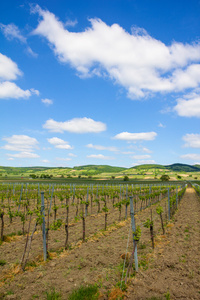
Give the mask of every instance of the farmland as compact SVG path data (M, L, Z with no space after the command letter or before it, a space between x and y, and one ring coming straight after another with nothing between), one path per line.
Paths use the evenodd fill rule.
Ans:
M132 234L130 234L130 199L133 199L136 224L141 232L138 244L139 270L147 271L159 246L165 243L172 225L171 221L176 217L176 208L182 205L181 199L185 197L185 184L145 184L135 185L131 184L111 185L92 184L88 185L46 184L9 184L3 183L1 187L1 255L0 259L1 265L1 274L0 282L3 298L9 297L8 291L14 294L17 299L32 299L36 298L45 299L45 292L51 291L52 285L65 298L79 285L96 284L104 299L108 298L114 286L122 295L127 288L123 288L128 265L122 260L123 253L132 252L133 246ZM148 222L153 223L155 249L152 249L152 237L149 231ZM45 219L46 230L46 252L44 252L44 237L42 233L43 220ZM40 211L43 206L41 201L44 194L44 218ZM139 277L132 270L132 276ZM163 229L161 221L161 215L164 225Z
M66 168L28 167L19 168L9 167L0 167L0 181L28 181L26 182L35 181L64 182L75 182L86 181L88 182L101 180L106 182L115 183L123 181L124 176L128 176L129 180L134 182L141 181L150 180L154 180L159 181L162 175L168 175L171 181L189 180L190 181L200 180L200 169L199 165L189 166L191 165L177 164L167 166L159 165L142 165L130 168L115 167L104 165L92 165L80 166L72 168Z

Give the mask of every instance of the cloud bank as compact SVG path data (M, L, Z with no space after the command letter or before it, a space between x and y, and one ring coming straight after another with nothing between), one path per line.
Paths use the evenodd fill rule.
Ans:
M58 132L62 133L66 131L73 133L81 133L79 134L88 133L98 133L106 130L106 126L105 124L101 122L95 121L93 119L84 117L85 118L75 118L68 121L62 122L58 122L52 119L47 120L43 126L43 128L47 129L52 132Z
M60 21L55 15L47 10L42 10L39 6L35 6L34 12L39 14L40 18L39 23L33 34L45 37L50 45L59 61L63 63L69 63L80 75L85 77L94 75L101 76L107 76L126 89L128 97L135 99L148 96L150 94L158 92L181 92L189 88L195 88L199 86L200 82L200 43L186 44L173 41L171 45L165 45L163 42L152 37L144 29L133 28L131 34L116 23L110 26L101 20L95 18L89 20L91 26L80 32L71 32L65 28L65 24Z

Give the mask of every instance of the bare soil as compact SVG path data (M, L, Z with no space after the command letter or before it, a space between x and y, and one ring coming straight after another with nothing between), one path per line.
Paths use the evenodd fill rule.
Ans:
M62 295L62 299L67 299L70 292L82 284L97 283L100 291L100 299L118 299L122 294L115 286L121 282L124 261L121 257L126 251L128 237L130 233L130 219L119 222L118 217L119 212L116 208L108 217L108 229L104 232L104 213L89 215L86 219L86 243L81 243L82 231L82 225L81 220L74 224L71 219L70 236L70 250L63 250L65 235L64 229L50 232L51 259L46 262L42 262L42 240L40 231L35 233L28 266L25 272L21 271L18 264L22 255L26 237L18 237L0 246L0 259L4 259L8 263L0 267L0 299L46 299L46 292L54 287ZM160 219L156 212L156 205L139 212L136 216L136 223L141 226L142 234L138 246L139 272L129 280L127 293L123 293L125 298L132 299L200 299L200 264L199 260L200 246L200 201L195 192L192 188L187 188L186 192L173 219L166 227L166 234L162 235ZM155 243L155 249L152 250L149 229L142 225L151 215L151 209L154 221ZM131 235L127 251L131 252L133 248L133 243ZM166 209L166 200L162 200L162 206ZM163 216L166 222L166 211Z
M135 278L132 280L128 290L128 299L150 299L154 297L158 299L168 299L166 295L170 295L170 299L200 299L200 201L193 188L187 188L186 192L183 198L179 208L175 215L173 223L168 228L167 235L157 246L152 255L152 260L149 264L148 270L144 271L140 270Z

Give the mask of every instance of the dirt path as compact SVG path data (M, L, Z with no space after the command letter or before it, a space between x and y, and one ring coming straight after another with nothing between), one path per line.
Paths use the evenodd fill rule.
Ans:
M179 207L179 209L175 215L174 222L169 229L166 238L163 239L156 248L154 252L153 259L146 271L142 271L140 270L135 279L133 279L128 291L128 299L200 299L200 201L193 188L187 188L186 192Z

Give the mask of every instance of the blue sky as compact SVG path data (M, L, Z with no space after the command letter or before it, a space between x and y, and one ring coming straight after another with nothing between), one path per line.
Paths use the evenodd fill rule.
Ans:
M0 107L1 115L0 138L0 166L56 166L70 167L89 164L106 164L125 167L130 167L140 164L156 163L166 165L175 163L200 164L200 4L199 0L186 1L110 0L68 0L30 2L26 1L7 0L0 2Z

